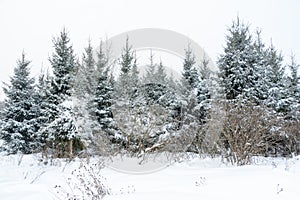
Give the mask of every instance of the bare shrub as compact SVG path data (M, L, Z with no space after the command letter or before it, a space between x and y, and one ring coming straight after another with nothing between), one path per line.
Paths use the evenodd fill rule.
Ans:
M200 128L198 129L193 142L195 149L196 147L195 153L199 154L200 157L205 156L203 157L208 156L213 158L219 155L220 155L220 150L218 140L219 142L219 138L215 138L213 137L217 135L212 135L212 133L213 133L217 133L214 131L212 132L212 130L209 126L209 124L204 124L198 127Z
M244 104L240 101L236 102L231 102L227 104L226 109L226 117L223 126L221 134L219 143L222 149L222 156L229 161L234 164L241 165L249 164L251 161L251 157L259 155L268 155L270 148L273 148L278 141L278 135L279 133L276 125L278 122L277 118L270 114L265 108L261 107L255 105L250 103Z
M146 152L146 150L152 150L160 148L162 144L157 143L159 134L161 133L167 119L167 115L165 109L158 105L150 105L146 107L144 106L133 106L135 107L128 106L118 107L118 114L115 115L115 119L118 125L118 127L121 131L123 135L124 139L124 146L126 151L133 155L139 156Z
M102 156L107 157L112 156L118 152L119 150L117 146L111 142L110 137L109 139L108 133L100 128L93 130L93 136L90 142L89 146L89 150L88 154Z
M166 137L158 144L162 144L158 147L160 148L154 151L155 153L159 153L163 152L169 162L175 162L184 160L189 159L192 154L190 153L196 153L191 151L191 146L195 136L195 126L191 125L187 125L182 127L181 126L181 130L177 130L172 133L171 133Z
M214 157L219 156L221 152L220 149L220 145L219 141L225 118L225 108L224 101L216 99L215 99L211 101L211 104L208 115L204 123L198 126L197 130L196 128L196 134L193 143L196 149L196 153L197 153L201 156L207 156Z
M68 178L66 182L68 188L64 188L60 185L54 186L57 190L57 194L64 199L71 200L96 200L103 199L103 197L110 194L110 189L106 186L104 177L100 175L100 171L104 168L104 161L99 161L94 164L90 164L85 162L80 164L82 165L79 168L72 171L72 177Z
M285 150L287 153L289 152L293 154L299 155L300 153L300 120L298 119L291 119L293 120L288 120L284 123L283 128L284 133L285 131L286 138L288 138L288 141L284 140L285 145L284 143Z

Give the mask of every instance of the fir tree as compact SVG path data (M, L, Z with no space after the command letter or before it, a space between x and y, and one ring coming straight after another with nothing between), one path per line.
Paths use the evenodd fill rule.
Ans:
M134 59L134 55L132 51L132 46L129 46L129 38L127 37L125 46L123 50L123 51L121 58L121 75L129 74L130 71L132 67Z
M157 67L157 69L155 73L155 81L156 83L166 85L167 79L167 75L165 70L165 66L163 64L161 60Z
M109 56L108 53L109 55L108 49L105 53L105 49L103 49L103 41L101 40L100 42L99 51L97 51L97 60L96 65L97 73L101 73L100 74L108 67Z
M178 89L179 86L180 88L180 82L177 80L175 78L173 73L171 73L167 78L167 84L168 88L169 88L174 91L177 91Z
M130 72L131 88L131 98L133 101L136 97L137 98L139 91L140 84L139 73L137 63L137 59L135 54L134 62L132 68Z
M253 98L254 99L260 104L264 103L268 97L268 80L269 82L267 75L267 51L265 45L262 41L260 36L261 32L260 30L257 30L256 34L256 38L253 44L253 51L255 61L254 64L254 68L256 72L257 76L255 83L254 90L252 94Z
M288 67L291 73L289 80L289 85L290 91L289 93L294 96L297 97L299 97L299 82L300 78L298 74L298 72L300 65L296 63L294 54L293 56L292 54L291 57L290 64L287 65L287 69Z
M46 128L49 132L49 136L51 140L57 149L62 153L60 156L66 156L65 153L72 154L73 152L72 141L77 140L77 132L75 124L75 116L74 107L72 99L72 96L74 92L75 76L78 70L78 64L75 57L73 50L72 45L69 44L70 40L68 34L64 28L59 36L53 39L54 47L54 52L52 56L49 60L53 69L53 73L54 75L51 82L51 95L49 98L49 102L51 105L51 110L52 116L49 116L49 122Z
M88 114L84 119L85 123L83 124L85 133L89 135L88 138L90 143L94 144L95 138L103 138L103 133L107 134L107 135L111 141L115 141L116 137L115 135L117 129L113 117L112 107L113 105L114 80L112 73L108 65L108 52L104 53L102 42L101 42L99 50L97 52L96 69L95 75L96 75L95 79L96 83L94 91L90 98L85 107L84 107Z
M134 53L132 49L132 46L129 45L129 40L127 37L125 46L123 49L120 62L121 68L120 75L118 79L117 90L118 96L122 98L121 99L125 100L129 100L131 95L131 91L132 81L130 80L131 76L131 71L133 67L135 62Z
M17 65L14 70L14 74L10 81L10 85L6 85L4 89L7 98L5 100L5 108L3 112L3 121L1 139L5 140L5 146L6 150L10 153L15 153L19 152L26 153L31 153L35 151L38 145L36 141L37 137L36 133L38 128L36 118L38 114L36 109L37 107L34 97L35 93L34 84L34 79L29 77L30 73L29 67L30 61L25 59L25 54L23 53L21 59L17 61Z
M278 85L281 82L284 75L284 69L282 65L283 58L281 54L279 54L273 45L272 43L267 52L267 61L269 84L270 82L271 87L274 86Z
M64 156L68 154L72 154L72 150L71 149L67 149L67 147L70 143L69 144L70 141L78 139L75 117L73 101L71 97L66 97L64 101L57 106L56 109L58 111L58 115L47 127L47 128L49 132L50 141L54 142L53 144L55 148L59 148L57 150L61 151L62 155L60 156Z
M287 98L287 85L285 85L286 82L284 76L284 72L285 70L283 65L282 64L283 57L277 51L273 45L272 43L271 46L267 49L266 60L266 67L267 69L266 74L267 84L268 94L267 105L271 107L276 111L279 112L284 113L288 112L289 108Z
M113 123L112 104L112 95L113 89L110 84L109 81L109 71L107 68L98 78L97 87L95 93L95 97L92 101L92 108L91 110L97 121L102 129L105 130L113 128L112 121Z
M196 106L197 108L198 102L197 97L199 82L199 74L195 66L196 60L195 62L195 57L189 44L188 47L185 51L185 56L183 64L183 71L181 81L181 96L182 106L181 121L185 123L185 122L190 123L193 121L198 120L196 115L198 115L197 111L195 111Z
M144 83L146 84L150 83L154 83L156 82L155 80L155 76L156 66L154 62L154 56L152 52L152 50L150 51L150 55L149 59L150 63L148 65L147 63L146 70L146 75L144 77Z
M162 63L162 61L161 60L159 65L155 63L154 62L154 56L151 50L149 59L150 63L145 67L147 67L146 76L144 77L142 89L141 88L143 97L147 103L147 104L151 104L158 103L162 105L167 106L166 101L169 101L169 99L165 98L167 93L168 93L168 89L166 86L166 77L165 68Z
M208 66L209 64L209 60L204 56L202 61L201 64L199 72L200 79L205 80L209 80L207 79L211 78L212 71L210 70Z
M194 65L195 65L196 61L195 60L195 55L194 57L191 47L190 49L190 45L189 44L187 49L185 49L185 56L183 66L182 81L182 87L187 91L183 92L186 94L191 91L197 86L198 82L198 73Z
M53 108L54 105L51 104L49 100L51 96L51 90L50 86L51 82L51 78L48 71L45 75L42 71L38 78L38 81L36 86L37 90L37 94L35 96L36 101L38 106L39 114L37 117L39 124L38 137L38 141L40 145L40 150L47 147L47 143L49 140L49 133L47 129L47 125L50 121L50 120L49 116L53 116L56 114L52 112L55 111L56 106Z
M88 46L85 49L83 56L82 64L79 71L82 75L83 81L79 81L82 85L79 87L84 89L78 97L75 109L76 113L76 125L78 132L78 134L87 147L94 147L90 144L98 146L94 143L96 139L100 137L99 133L105 133L101 130L111 133L110 129L112 128L112 113L111 109L112 103L112 94L114 85L112 83L110 71L108 67L108 55L106 55L103 49L103 44L101 40L99 49L96 53L96 61L93 55L94 50L89 42Z
M200 67L200 75L199 82L197 86L197 105L194 112L196 113L198 119L200 120L201 124L205 122L206 122L211 105L211 97L212 95L210 89L212 83L211 78L211 73L212 73L208 67L209 62L204 56L204 58Z
M76 96L79 96L86 97L93 94L95 90L97 84L96 81L97 72L96 71L96 63L94 59L94 54L93 56L94 50L92 46L91 47L91 42L89 39L88 45L85 49L85 51L83 54L82 59L82 63L79 67L76 78L76 89L75 87L76 92Z
M76 59L74 54L72 45L69 44L70 40L67 32L64 28L60 34L60 36L53 39L54 46L54 50L55 50L52 56L53 57L49 59L53 70L54 77L52 82L52 86L53 94L57 95L59 96L61 101L65 100L64 99L64 96L71 96L72 94L73 87L74 83L74 77L77 72L77 66Z
M255 81L257 78L254 69L254 63L253 48L251 36L249 32L249 27L243 23L241 23L238 17L236 22L235 20L229 30L229 34L226 36L227 40L226 45L224 49L224 54L220 56L218 60L219 74L218 73L220 85L223 89L226 97L226 99L234 99L241 95L248 96L252 97L246 94L251 93L255 86Z
M288 109L292 112L290 112L291 118L298 119L299 121L300 115L300 87L299 82L300 78L298 74L299 67L300 65L296 63L294 55L291 55L291 59L289 64L287 66L288 69L290 69L290 75L288 78L287 86L288 100L290 108Z

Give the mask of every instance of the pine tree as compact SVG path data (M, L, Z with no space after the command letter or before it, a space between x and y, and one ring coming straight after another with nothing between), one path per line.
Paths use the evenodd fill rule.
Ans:
M291 57L290 64L287 65L287 69L288 67L291 73L289 82L289 86L291 95L294 95L295 97L299 97L299 82L300 78L298 74L298 72L300 65L296 63L294 54L293 56L292 54Z
M166 95L169 92L167 86L167 76L165 70L165 68L161 60L159 64L154 63L154 56L151 50L149 59L150 63L145 67L147 67L146 76L144 76L143 84L142 88L142 92L141 92L146 103L150 105L157 103L158 103L163 106L167 106L169 99Z
M98 81L97 86L95 93L95 97L92 101L92 108L91 110L97 121L100 125L101 129L105 130L114 128L113 127L113 123L112 104L112 95L113 89L109 82L109 71L107 68L106 70L102 72L102 74L98 77Z
M76 98L74 98L75 106L76 126L78 130L78 133L82 139L87 143L92 140L91 135L92 122L89 116L89 105L90 101L94 98L95 92L97 85L97 76L98 74L96 70L96 62L93 55L94 51L93 47L91 46L91 42L89 39L87 47L84 50L81 63L78 67L78 70L76 78L75 90L75 94Z
M202 63L200 67L200 75L199 82L197 86L197 105L194 112L196 113L197 117L200 121L201 125L202 124L207 121L209 111L211 107L211 97L212 95L210 90L211 84L212 86L211 75L212 73L208 66L209 62L204 56Z
M76 123L77 130L81 140L84 142L86 147L93 148L99 144L94 143L96 141L104 136L103 133L108 133L110 137L113 137L113 117L111 108L113 95L114 81L110 73L112 73L108 66L108 56L103 49L103 43L101 40L99 50L96 51L96 59L94 59L93 53L94 51L90 43L87 46L83 55L83 60L79 70L84 81L79 81L79 84L83 84L78 88L84 88L80 95L77 98L77 102L75 107Z
M268 94L267 105L271 107L276 111L279 112L284 113L288 112L289 108L289 103L287 100L287 87L284 75L285 69L283 65L282 64L283 57L277 51L273 45L272 43L271 45L267 50L266 58L267 64L266 62L267 72L266 71L267 84Z
M249 32L249 27L243 23L237 17L237 21L234 21L232 25L226 38L227 40L226 45L224 49L224 54L220 56L218 60L219 74L219 82L225 93L226 99L236 99L240 95L247 96L251 98L251 95L246 95L251 93L255 86L256 74L254 70L254 60L252 40L251 36Z
M202 61L200 67L199 73L200 79L205 80L209 80L207 79L211 78L212 72L209 68L208 66L209 64L209 60L204 56Z
M74 79L75 75L77 72L77 66L76 59L74 54L72 45L69 44L70 40L67 32L64 28L60 34L60 36L53 39L54 46L54 50L55 50L52 56L53 57L49 59L53 70L54 77L52 82L52 86L53 94L60 96L57 98L61 103L64 99L64 96L71 96L73 91Z
M85 98L88 96L93 95L94 92L97 84L96 81L97 72L96 69L96 63L94 59L94 54L93 56L94 50L92 46L91 47L91 42L89 39L88 45L85 49L85 52L83 53L81 66L79 65L77 74L76 79L76 85L75 89L76 93L76 96Z
M279 84L282 79L284 75L284 69L282 65L283 58L281 54L279 54L273 45L272 43L267 52L267 54L268 75L270 82L271 86L274 86Z
M155 73L155 82L159 84L166 85L167 79L167 75L165 70L165 66L163 64L161 60L157 67L157 69Z
M152 52L152 50L150 51L150 55L149 59L150 63L148 65L147 63L146 70L146 75L144 77L144 83L146 84L150 83L154 83L156 82L155 79L156 64L154 62L154 56Z
M5 146L6 150L10 153L15 153L19 152L26 153L32 153L37 149L38 145L36 140L37 136L36 134L37 130L37 123L36 119L37 115L37 106L34 97L35 93L34 84L34 79L29 77L30 73L29 67L30 61L25 59L25 54L23 53L21 59L17 61L17 65L14 70L14 74L10 81L10 85L6 85L4 89L7 98L5 100L5 108L3 112L3 121L1 139L5 140Z
M135 54L134 61L132 68L130 72L131 88L131 98L132 100L136 99L139 93L140 85L139 73L137 63L137 59Z
M57 151L58 157L72 156L73 154L74 148L77 152L77 150L81 150L82 147L79 141L80 140L77 129L76 125L74 107L73 102L71 97L66 97L63 102L58 105L56 109L58 111L58 115L49 125L48 123L47 129L49 132L49 139L52 143L53 147ZM78 146L73 146L74 142L78 144Z
M128 75L132 67L134 59L134 53L132 51L132 46L129 46L129 39L127 36L125 47L123 48L123 52L121 56L121 76L124 75Z
M168 88L174 91L178 91L178 87L180 87L180 82L177 80L175 78L173 73L171 73L167 78L167 84Z
M106 139L108 138L112 142L117 140L117 128L113 117L112 106L115 101L120 101L120 99L114 99L114 89L115 83L113 75L108 65L108 51L104 52L102 40L99 49L97 52L97 56L95 62L95 70L90 70L90 72L94 71L92 77L93 75L94 80L87 83L89 87L95 83L94 91L83 99L81 99L79 104L77 107L79 114L77 117L77 125L79 133L81 137L84 141L87 147L94 149L100 146L96 141ZM130 80L131 76L131 70L126 76L126 81ZM86 55L91 55L92 57L91 50L89 54L86 48Z
M268 97L268 88L268 84L267 65L267 50L264 43L262 41L260 36L261 32L260 30L257 30L256 34L256 38L253 44L254 56L255 61L254 64L254 68L256 72L257 76L255 82L254 90L252 94L253 98L254 99L260 104L264 103Z
M182 81L182 86L186 91L182 92L186 95L193 90L197 86L198 82L198 73L194 65L195 65L196 61L195 60L195 55L194 57L191 47L190 49L190 45L189 44L187 49L185 49L185 56L183 66Z
M128 39L127 37L125 46L123 49L120 62L121 68L120 75L118 79L117 88L117 92L119 97L124 100L129 100L132 94L131 93L132 81L130 80L131 76L131 71L133 67L135 62L134 53L132 49L132 46L129 45L129 37Z
M49 122L46 128L49 133L50 140L52 141L54 146L61 154L60 156L66 156L66 153L70 155L73 153L73 141L78 141L75 119L74 104L73 106L72 96L74 92L75 76L78 70L78 64L75 57L73 50L72 45L69 44L70 40L68 34L64 28L59 36L53 39L54 47L54 52L52 56L49 60L53 69L53 77L51 83L51 95L49 98L49 102L51 105L51 110L52 116L49 116Z
M183 71L181 81L181 95L182 109L181 107L182 112L181 115L182 115L181 119L183 122L186 121L189 123L192 121L196 120L195 109L198 103L197 98L197 90L199 82L199 74L195 66L195 57L189 44L188 47L185 51L185 56L183 64Z
M40 148L40 150L45 149L49 140L49 133L47 129L47 124L48 124L50 120L49 116L52 116L56 114L52 112L54 111L56 107L52 110L52 105L49 100L51 96L50 86L51 82L51 78L48 71L46 72L48 73L41 72L41 73L38 78L38 81L36 86L37 90L35 97L36 103L37 101L38 109L39 113L37 117L37 121L39 122L38 137L37 137Z
M298 74L299 67L300 65L296 63L294 55L291 55L291 59L289 65L288 63L287 68L289 68L291 73L289 77L288 78L287 89L289 106L290 106L289 110L291 111L290 113L291 117L295 119L299 119L300 117L300 87L299 82L300 78Z

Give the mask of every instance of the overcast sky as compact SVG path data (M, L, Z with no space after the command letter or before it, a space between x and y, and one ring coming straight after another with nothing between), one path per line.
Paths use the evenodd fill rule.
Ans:
M52 48L52 37L57 35L64 26L69 31L72 43L77 54L81 54L89 38L93 39L92 44L96 46L99 42L100 38L104 39L126 31L141 28L161 28L176 31L189 37L202 47L215 63L218 55L222 53L224 44L227 27L231 25L232 20L238 15L245 22L250 24L253 31L258 27L262 29L262 37L266 43L270 43L271 37L273 43L277 49L281 50L287 60L292 51L296 54L296 60L300 63L300 0L253 0L249 1L233 0L209 0L203 1L197 0L93 0L0 0L0 82L0 87L4 86L1 81L8 82L17 61L24 49L28 59L32 60L31 68L33 77L39 73L41 66L49 67L48 58L51 54ZM1 88L0 99L3 100L3 93Z

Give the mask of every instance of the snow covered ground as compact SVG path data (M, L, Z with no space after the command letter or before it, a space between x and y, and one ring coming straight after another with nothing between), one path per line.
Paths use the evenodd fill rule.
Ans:
M174 164L155 173L141 174L140 175L121 173L107 167L101 170L101 175L106 178L105 184L110 190L110 195L105 196L104 200L149 200L170 199L174 200L205 199L212 200L227 199L234 200L247 199L251 200L262 199L284 199L288 200L300 198L300 156L291 159L277 158L258 158L256 164L239 167L223 163L219 158L214 159L208 158L204 159L194 158L189 161ZM81 165L79 160L68 163L58 160L52 165L45 165L39 162L39 155L27 155L22 157L21 155L9 156L0 155L0 200L36 200L65 199L57 193L58 189L54 189L55 185L61 185L65 191L71 191L72 185L70 189L66 183L69 177L75 177L70 173ZM97 161L92 158L91 163Z

